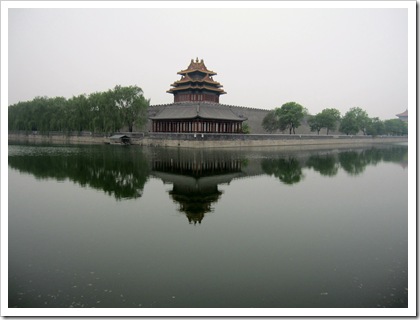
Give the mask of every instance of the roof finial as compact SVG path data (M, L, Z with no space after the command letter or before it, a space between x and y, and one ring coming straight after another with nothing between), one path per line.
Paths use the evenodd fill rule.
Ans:
M196 63L198 63L198 57L196 57Z

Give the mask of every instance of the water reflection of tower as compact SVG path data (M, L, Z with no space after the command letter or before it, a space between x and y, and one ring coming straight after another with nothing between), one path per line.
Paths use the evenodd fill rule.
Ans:
M188 219L189 223L201 223L205 214L212 211L212 205L218 201L222 193L218 188L218 184L224 184L229 183L235 178L243 176L241 169L242 163L241 159L230 154L216 153L208 153L201 151L187 151L189 152L175 153L168 152L165 154L161 154L152 161L152 174L161 179L165 183L169 183L173 184L173 188L169 193L174 202L179 203L179 211L185 213Z

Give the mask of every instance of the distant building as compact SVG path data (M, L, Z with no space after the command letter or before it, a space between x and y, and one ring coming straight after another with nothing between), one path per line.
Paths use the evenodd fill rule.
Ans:
M131 139L129 136L125 135L114 135L110 137L109 138L109 143L114 144L120 144L127 145L131 144Z
M230 107L219 103L219 96L226 93L219 82L213 80L213 76L217 73L207 69L203 61L197 58L195 61L192 59L187 69L179 71L178 74L181 75L181 79L173 83L171 88L167 92L174 95L174 103L164 106L157 114L150 116L153 132L171 132L178 133L182 132L191 133L242 133L242 122L248 119L243 116L235 114Z
M408 110L407 110L402 113L396 115L399 119L405 122L408 122Z

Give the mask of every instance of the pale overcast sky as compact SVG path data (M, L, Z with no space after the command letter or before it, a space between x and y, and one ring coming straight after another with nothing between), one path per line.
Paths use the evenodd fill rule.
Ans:
M8 91L9 105L41 96L70 98L75 95L107 90L117 85L137 85L143 89L145 97L151 99L151 104L164 104L173 102L173 95L166 93L172 83L180 78L177 72L188 67L192 58L203 59L208 68L218 73L213 79L222 84L227 93L220 98L220 103L265 109L272 109L290 101L299 102L313 115L325 108L337 108L343 114L352 107L362 107L372 117L377 116L383 119L391 119L408 108L408 8L258 8L254 9L238 8L193 9L169 8L106 9L60 8L14 8L9 10L8 21Z

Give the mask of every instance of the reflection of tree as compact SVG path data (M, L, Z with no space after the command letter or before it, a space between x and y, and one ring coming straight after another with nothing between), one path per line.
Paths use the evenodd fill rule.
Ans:
M403 164L404 167L407 164L408 150L407 146L382 146L378 147L363 148L350 150L329 152L324 154L317 154L311 153L304 158L300 153L299 158L288 155L281 157L277 154L266 154L264 159L261 162L261 168L263 172L269 175L273 175L281 180L284 184L292 184L300 182L304 176L301 170L305 167L310 168L318 172L324 176L335 176L338 172L340 167L346 172L351 175L358 175L364 172L365 168L369 165L375 165L381 162L393 162Z
M366 165L375 165L383 161L384 155L387 149L383 149L371 148L370 149L366 149L361 151L359 155L363 160Z
M303 177L302 169L300 163L296 158L292 157L288 157L287 159L282 158L272 159L266 159L262 160L261 165L262 169L266 174L273 175L281 180L284 184L291 184L298 183Z
M104 191L110 195L114 195L116 199L131 198L136 198L141 196L150 171L147 159L139 149L117 146L74 146L65 148L59 147L36 147L36 152L23 154L9 155L9 166L20 171L30 173L40 179L53 178L59 180L68 179L83 186L87 186Z
M348 173L351 175L358 175L362 173L365 169L368 163L365 158L355 151L346 151L348 152L343 152L339 153L339 159L341 167Z
M383 150L382 156L382 160L386 162L396 162L401 163L408 162L408 148L406 147L396 146L398 147L395 147Z
M334 176L340 167L351 175L361 174L368 165L375 165L382 161L402 164L406 166L408 159L408 147L397 145L355 149L340 152L332 151L324 155L316 155L312 152L296 154L296 158L289 153L280 153L276 151L253 151L247 154L243 150L205 149L194 150L169 148L156 148L148 149L107 145L85 146L41 146L37 145L16 149L9 153L9 164L12 168L29 173L40 179L70 180L82 185L101 190L118 199L140 197L152 168L153 175L172 174L172 176L162 176L162 180L174 184L169 196L179 205L180 211L185 213L191 222L199 222L217 201L222 194L217 188L219 184L228 183L237 177L252 176L263 174L273 175L286 184L296 184L304 178L302 171L305 166L318 172L322 175ZM145 152L152 157L146 157Z
M358 152L356 151L348 151L339 153L338 158L341 166L345 171L351 175L358 175L362 173L368 165L376 165L382 161L387 162L393 162L400 163L406 161L408 156L408 148L404 146L392 146L394 147L378 148L374 148L364 149Z
M318 155L312 155L314 156L310 156L306 163L307 167L311 168L320 173L321 175L326 176L331 176L331 177L336 175L338 171L339 165L334 155L326 155L322 156Z

